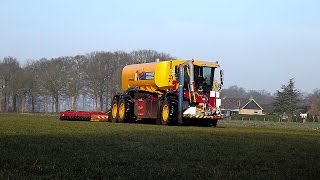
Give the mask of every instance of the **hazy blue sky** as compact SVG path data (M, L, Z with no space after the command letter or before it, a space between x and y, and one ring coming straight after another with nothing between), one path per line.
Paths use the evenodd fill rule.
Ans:
M310 92L320 86L320 0L208 0L160 0L156 1L146 0L86 0L0 0L0 58L7 56L13 56L18 58L20 62L24 62L28 59L48 58L62 56L82 54L98 50L110 51L121 50L129 51L143 49L152 49L168 53L182 59L196 59L209 60L218 59L225 70L225 86L236 85L249 89L264 90L273 92L280 88L281 84L286 84L289 78L295 78L297 88Z

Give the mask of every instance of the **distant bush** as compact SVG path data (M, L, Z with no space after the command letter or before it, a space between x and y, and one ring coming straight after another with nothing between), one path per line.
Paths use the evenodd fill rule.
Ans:
M230 117L227 118L230 120L245 120L266 121L271 121L275 122L279 121L279 119L281 120L279 115L251 115L239 114L235 114Z
M271 114L267 115L254 115L236 114L232 114L234 115L225 118L225 119L230 120L234 120L257 121L268 121L277 122L282 121L286 122L289 120L283 120L280 115ZM307 117L306 122L319 122L320 117L315 116L313 120L313 117L309 115L308 114L308 119ZM297 114L297 116L293 118L292 122L303 122L303 119L299 116Z

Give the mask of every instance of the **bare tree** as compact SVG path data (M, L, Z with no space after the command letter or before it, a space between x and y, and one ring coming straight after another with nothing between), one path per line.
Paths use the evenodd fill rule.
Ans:
M315 89L313 93L308 96L308 99L310 106L309 112L312 116L313 122L315 122L316 117L319 121L320 117L320 91L319 89Z
M108 109L111 102L114 94L115 94L121 90L121 73L124 66L128 64L129 61L130 63L131 57L128 53L121 51L115 51L108 59L108 63L107 61L108 67L107 65L108 70L107 83L105 95L106 103L106 109Z
M264 90L251 90L247 92L247 97L251 97L255 99L260 104L272 104L274 101L274 97L271 93Z
M232 86L227 89L222 89L221 92L221 96L224 98L235 98L244 97L248 97L248 94L244 88L236 86L235 84L234 86Z
M13 78L9 83L9 86L13 95L13 99L14 99L13 103L12 107L13 105L12 111L17 112L23 112L24 110L24 104L25 96L27 92L27 84L29 81L29 76L25 73L23 69L19 69L15 74Z
M85 56L78 55L73 58L72 58L66 62L66 77L65 90L67 95L70 99L70 108L74 110L78 109L77 108L77 100L81 90L82 89L84 84L83 80L84 72L84 67Z
M10 57L5 57L0 63L0 74L1 88L0 86L1 94L1 110L7 112L10 110L12 111L16 111L17 103L17 95L16 95L13 87L9 87L13 85L11 81L14 79L17 74L17 72L21 69L19 64L16 58ZM11 108L8 107L11 106Z
M175 57L173 57L169 54L163 53L158 52L154 50L148 50L144 49L146 50L142 50L134 51L130 52L131 57L131 61L127 63L129 64L140 63L153 62L157 59L159 59L161 61L166 60L175 59Z
M108 72L107 57L112 56L112 53L108 52L107 53L103 52L93 52L87 55L87 61L85 62L86 68L85 76L84 80L91 91L94 99L94 106L95 110L98 110L103 111L103 96L107 87L108 81L108 76L110 72Z
M27 108L24 108L24 110L35 113L33 112L37 111L35 109L36 106L41 106L41 105L36 103L42 102L40 100L45 93L42 93L45 91L41 85L40 84L40 75L41 61L31 61L27 62L27 64L23 69L23 86L25 95L25 99L23 103L26 103Z
M67 73L67 61L71 58L69 57L58 57L60 58L55 58L50 60L42 59L39 63L40 67L38 69L38 77L41 85L45 91L44 93L46 93L53 99L52 104L52 111L54 112L58 112L59 110L59 98L62 93L63 89L65 88Z

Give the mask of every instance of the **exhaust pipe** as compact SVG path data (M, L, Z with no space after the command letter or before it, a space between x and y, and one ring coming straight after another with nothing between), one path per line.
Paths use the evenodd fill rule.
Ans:
M179 124L183 124L183 103L184 87L184 64L180 64L182 65L179 65L179 88L178 105L178 122Z
M183 104L184 86L184 66L188 66L189 67L190 75L189 77L190 81L190 92L191 98L190 96L191 102L195 103L196 101L195 97L194 82L194 70L193 61L189 60L184 63L180 65L179 66L179 88L178 105L178 113L179 111L178 119L178 123L181 124L183 123Z
M193 60L189 60L184 63L184 64L188 66L189 68L190 74L189 79L190 77L190 92L191 98L190 96L191 102L195 103L196 101L195 94L194 83L195 85L194 78L194 69Z

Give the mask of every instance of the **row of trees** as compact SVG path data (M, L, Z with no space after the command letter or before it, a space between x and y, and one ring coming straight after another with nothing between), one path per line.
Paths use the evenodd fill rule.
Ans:
M152 50L140 50L127 53L122 51L110 52L94 52L84 55L71 56L48 59L43 58L38 60L29 61L24 67L21 67L17 59L12 57L6 57L0 61L0 112L58 112L62 109L77 109L79 102L82 102L82 110L96 110L105 111L113 95L120 90L119 86L120 82L122 68L128 64L143 62L151 62L157 60L174 59L170 54L163 53Z
M57 112L68 109L94 110L105 111L114 94L120 90L121 72L122 68L128 64L148 62L156 61L155 59L163 60L168 59L175 59L169 54L163 53L152 50L141 50L128 53L123 51L109 52L94 52L84 55L71 56L48 59L42 58L43 59L29 61L23 68L15 57L6 57L0 60L0 112ZM304 112L308 111L313 117L320 116L320 90L316 90L311 94L304 96L295 88L294 80L290 79L287 85L283 85L280 90L273 94L266 91L246 90L237 86L233 86L222 90L221 94L225 97L232 98L244 97L248 98L252 97L261 104L264 108L272 106L271 111L281 114L286 113L291 118L299 112ZM303 111L300 107L306 107Z
M221 91L222 98L239 98L239 97L248 99L252 97L260 104L272 104L274 101L274 95L264 90L248 90L248 91L241 87L236 86L238 85L234 85L227 88L223 88Z

